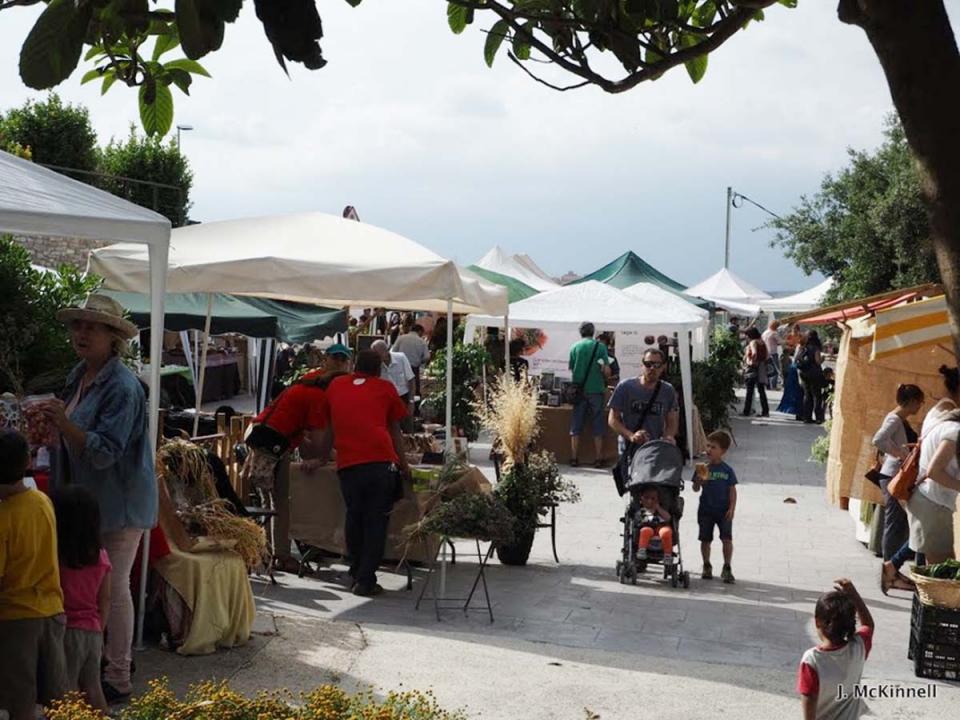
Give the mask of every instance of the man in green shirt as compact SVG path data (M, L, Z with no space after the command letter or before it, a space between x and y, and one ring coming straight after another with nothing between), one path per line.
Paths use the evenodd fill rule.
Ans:
M594 338L595 331L593 323L585 322L580 325L581 340L571 347L568 366L572 374L572 381L582 387L583 392L579 401L574 405L570 431L571 439L571 466L578 467L579 436L588 422L593 436L595 451L594 467L602 467L602 451L603 437L606 427L604 415L604 396L610 363L606 346Z

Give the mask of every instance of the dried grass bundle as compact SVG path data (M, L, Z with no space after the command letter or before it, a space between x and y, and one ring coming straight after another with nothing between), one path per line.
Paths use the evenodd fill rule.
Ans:
M206 453L203 448L188 441L180 439L172 439L161 445L157 452L156 461L156 472L165 482L173 500L176 505L197 505L218 498L215 482L207 460Z
M499 377L488 394L488 403L477 407L483 427L495 434L505 456L507 466L524 462L531 443L540 431L540 420L538 406L538 391L535 385L528 381L515 381L511 373L503 373Z
M187 527L196 529L201 535L220 540L235 540L236 544L233 548L242 558L249 570L264 566L269 559L267 541L263 528L250 519L237 516L231 512L227 501L217 499L200 505L178 509L177 515Z

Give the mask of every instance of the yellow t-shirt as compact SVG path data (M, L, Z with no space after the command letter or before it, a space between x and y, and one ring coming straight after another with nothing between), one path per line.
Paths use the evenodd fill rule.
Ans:
M50 617L64 612L63 597L60 585L55 516L52 503L42 492L31 489L12 496L0 502L0 620L11 620Z

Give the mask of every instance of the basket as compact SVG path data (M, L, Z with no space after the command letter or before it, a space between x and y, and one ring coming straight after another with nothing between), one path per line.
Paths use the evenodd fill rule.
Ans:
M917 593L922 604L953 609L960 609L960 581L947 579L931 578L911 570L910 575L916 586Z
M923 604L918 595L914 595L911 616L911 630L908 657L914 664L914 669L916 677L952 680L960 680L960 611Z

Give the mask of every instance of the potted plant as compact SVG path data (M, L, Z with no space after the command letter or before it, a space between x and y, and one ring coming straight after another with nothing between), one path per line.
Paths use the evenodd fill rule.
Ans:
M553 505L563 502L575 502L579 500L579 493L574 485L562 477L553 454L546 451L532 452L532 444L539 430L539 416L536 386L527 382L517 382L508 374L502 374L489 393L488 404L478 409L482 425L495 435L495 447L503 460L495 494L516 519L513 542L499 544L497 548L498 557L502 564L523 565L527 562L540 517Z
M471 443L477 439L480 427L475 401L476 396L475 388L480 381L484 365L490 363L490 358L486 350L480 345L458 343L453 346L452 366L453 370L452 387L452 423ZM446 347L437 351L426 370L427 376L436 390L427 396L423 403L424 416L442 422L445 415L446 399Z

